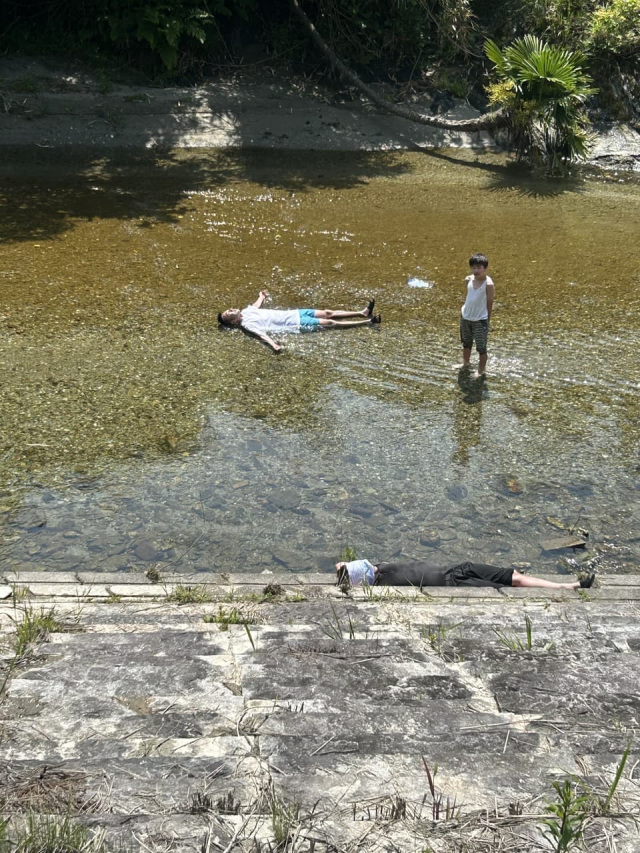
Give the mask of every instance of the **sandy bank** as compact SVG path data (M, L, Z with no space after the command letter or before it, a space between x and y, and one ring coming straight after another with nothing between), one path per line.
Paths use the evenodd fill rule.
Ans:
M412 150L423 148L470 148L493 151L501 146L490 134L453 132L426 127L384 113L362 101L354 92L352 100L298 79L244 73L195 87L158 88L107 84L82 68L64 67L54 60L3 58L0 62L0 95L2 99L0 146L32 146L51 148L66 146L88 146L107 149L230 148L240 147L291 150L351 151ZM640 168L640 133L627 125L600 125L590 162L607 167ZM480 113L464 101L453 101L443 117L457 119L476 117ZM413 107L428 112L431 106L429 100L415 101Z

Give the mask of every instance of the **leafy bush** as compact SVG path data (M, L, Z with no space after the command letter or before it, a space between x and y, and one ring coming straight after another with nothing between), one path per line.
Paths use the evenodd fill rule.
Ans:
M535 36L527 35L502 50L490 39L485 45L486 55L494 65L494 72L499 80L487 88L490 103L503 109L508 116L511 139L519 157L531 163L544 165L550 173L561 172L568 161L583 158L588 150L588 137L583 109L586 98L595 92L590 79L583 69L585 57L580 53L548 45Z
M98 18L98 30L105 35L117 46L127 46L133 41L146 43L152 50L158 54L166 67L171 70L177 65L180 42L186 36L194 39L203 44L206 38L208 28L212 22L211 13L205 8L198 4L198 0L183 0L179 2L167 3L162 0L149 0L143 3L123 4L117 0L110 0Z
M640 53L640 0L613 0L609 5L597 9L592 15L588 39L590 46L597 50L609 53L621 53L626 55Z
M169 71L188 64L192 54L206 44L209 50L223 45L222 22L245 20L251 11L255 12L257 0L60 0L56 4L39 0L23 0L5 11L0 8L0 28L11 32L10 49L44 52L55 51L91 56L102 54L126 59L141 66L150 65L149 58L157 58Z

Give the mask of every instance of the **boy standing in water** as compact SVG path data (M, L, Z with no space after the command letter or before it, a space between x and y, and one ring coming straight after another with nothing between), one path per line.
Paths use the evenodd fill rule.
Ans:
M475 375L478 378L484 377L486 370L489 325L494 299L495 289L493 280L487 275L488 259L484 254L476 253L470 258L469 263L472 274L466 277L467 289L466 300L461 310L460 335L463 348L463 359L462 368L467 370L470 366L471 351L474 340L479 357L478 369Z

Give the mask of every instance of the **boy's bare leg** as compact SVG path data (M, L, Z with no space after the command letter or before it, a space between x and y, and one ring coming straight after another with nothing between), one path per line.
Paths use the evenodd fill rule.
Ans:
M381 315L379 314L369 318L356 320L332 319L328 319L319 318L319 323L323 328L338 327L352 327L365 325L378 324L381 322Z
M480 377L485 375L486 371L487 353L479 354L479 362L478 369L476 373L476 377Z
M463 348L463 362L458 364L454 365L454 369L467 369L471 367L471 361L470 363L471 355L471 348Z
M335 310L329 309L320 309L314 310L314 316L318 319L342 319L363 317L370 318L372 314L372 306L375 300L372 300L366 308L360 311Z
M514 569L512 580L512 586L517 587L561 589L578 589L581 585L579 581L562 583L550 581L532 576L523 575Z

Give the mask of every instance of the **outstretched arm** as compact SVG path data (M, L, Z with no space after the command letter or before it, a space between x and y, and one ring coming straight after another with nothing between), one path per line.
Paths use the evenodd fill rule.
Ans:
M266 334L262 334L258 337L270 346L275 353L279 353L283 348L282 346L272 339Z
M253 307L257 308L261 308L269 294L266 290L261 290L258 299L253 303Z

